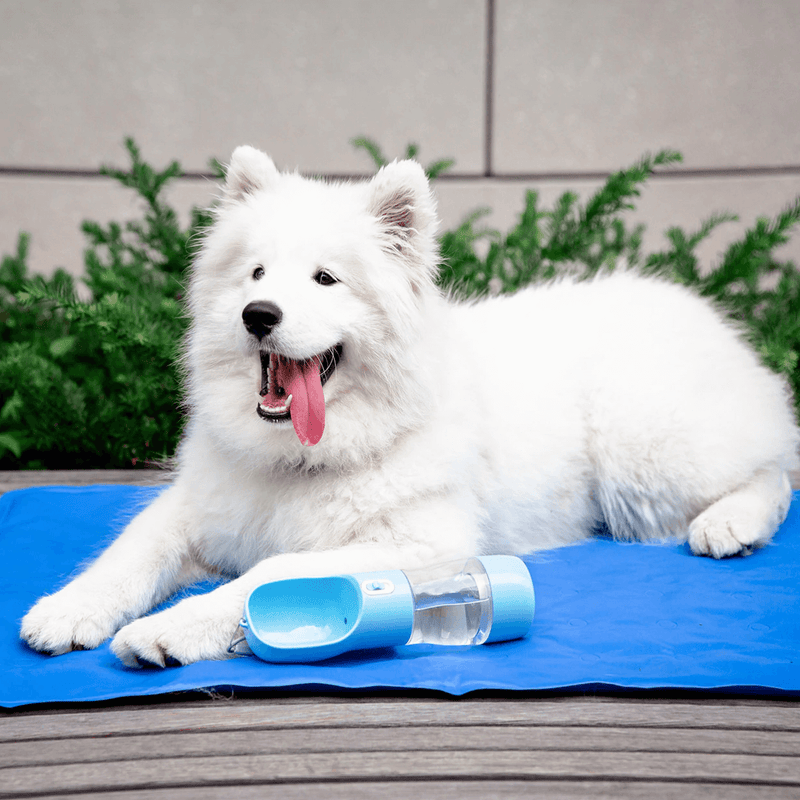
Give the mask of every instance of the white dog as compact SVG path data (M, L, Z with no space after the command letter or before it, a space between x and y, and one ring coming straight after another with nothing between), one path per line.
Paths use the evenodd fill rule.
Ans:
M787 471L797 467L798 432L784 383L762 365L734 327L706 303L679 286L623 273L586 282L561 281L507 297L466 304L451 303L435 287L437 264L435 203L421 167L410 161L389 164L371 182L333 185L279 172L264 153L242 146L233 155L216 221L194 266L189 298L193 322L186 352L190 418L174 481L85 572L58 592L39 601L22 621L22 637L35 649L53 653L97 646L115 633L111 648L126 665L184 663L225 657L251 588L273 579L420 566L474 554L522 553L584 540L602 523L619 539L686 538L694 552L721 558L768 542L788 511L791 495ZM206 595L194 596L150 617L147 612L181 587L210 574L234 578Z

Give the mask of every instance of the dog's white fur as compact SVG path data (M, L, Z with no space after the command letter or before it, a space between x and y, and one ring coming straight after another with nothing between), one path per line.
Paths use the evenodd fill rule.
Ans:
M166 664L224 657L250 589L266 580L423 565L475 553L522 553L586 539L602 522L620 539L685 538L696 553L722 557L768 542L787 513L791 492L786 472L797 467L798 434L790 401L782 381L762 366L731 323L683 287L623 272L584 283L565 280L507 297L466 304L453 303L436 291L436 208L424 173L414 162L394 162L365 184L328 184L279 173L265 154L245 146L234 153L216 220L195 263L189 300L193 320L186 357L191 414L173 485L159 496L81 576L34 606L22 622L22 636L33 648L54 653L96 646L116 633L111 648L125 664ZM327 411L325 435L314 447L302 446L290 424L271 424L256 415L260 347L303 360L338 343L343 344L343 358L324 389ZM284 319L260 344L241 322L245 304L266 299L280 306ZM181 586L216 573L235 578L206 595L191 597L156 615L142 616ZM313 281L321 267L339 280L331 286Z

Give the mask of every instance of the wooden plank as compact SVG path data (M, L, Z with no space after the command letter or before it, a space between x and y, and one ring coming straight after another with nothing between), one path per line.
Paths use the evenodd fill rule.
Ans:
M701 798L705 800L798 800L800 791L792 787L719 784L707 783L690 784L645 781L630 783L603 781L497 780L475 781L445 781L431 780L423 783L402 781L349 783L315 783L270 785L249 785L158 789L70 794L47 794L48 800L248 800L252 798L270 800L387 800L406 800L419 796L427 800L528 800L533 797L557 800L667 800Z
M153 480L157 483L163 483L170 480L172 474L169 470L153 469L88 469L12 470L0 470L0 494L11 489L19 489L29 486L83 486L94 483L120 483L149 485L149 481ZM794 470L788 474L793 489L800 489L800 470Z
M0 494L11 490L36 486L52 486L61 485L74 486L100 484L121 484L151 486L169 482L174 475L168 470L145 469L141 470L39 470L0 471Z
M0 470L0 493L14 489L36 486L59 485L70 485L74 486L98 484L160 485L170 481L174 474L168 469L112 470L97 469L93 470ZM794 471L789 474L793 489L800 489L800 471Z
M75 486L99 484L159 485L170 481L174 473L168 469L141 469L133 470L92 469L94 470L0 470L0 494L13 489L37 486L60 485L70 485ZM789 472L792 489L800 489L800 470Z
M393 751L400 752L424 749L431 751L465 750L590 751L734 754L800 756L800 733L748 731L630 728L527 727L521 726L497 727L474 726L454 727L431 726L384 729L248 730L205 733L182 733L45 740L35 742L6 742L0 750L0 767L43 766L129 760L256 754Z
M788 701L754 701L722 700L697 701L626 700L585 697L541 700L524 698L517 700L448 699L442 700L398 699L306 698L218 701L95 709L88 711L67 711L46 714L33 712L5 712L0 715L0 742L145 733L283 728L445 726L483 725L610 726L644 728L733 729L800 732L800 704Z
M800 796L800 790L790 787L717 784L709 783L687 784L668 782L650 782L568 781L532 780L441 781L433 780L422 783L401 781L350 783L313 783L297 784L178 788L44 795L49 800L248 800L254 799L278 800L399 800L421 797L425 800L525 800L535 797L556 800L665 800L701 798L705 800L797 800Z
M506 751L459 750L446 752L358 752L165 758L157 760L107 762L99 764L74 764L43 767L14 767L3 770L0 797L26 796L50 792L54 786L63 792L165 787L293 783L309 781L463 779L467 777L477 780L497 778L583 780L669 780L689 783L703 782L800 786L800 761L792 757L674 753L633 753L550 751L546 757L536 758L530 752Z

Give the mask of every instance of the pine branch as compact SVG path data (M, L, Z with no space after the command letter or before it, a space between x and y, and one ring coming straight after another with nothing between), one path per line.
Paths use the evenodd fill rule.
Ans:
M351 140L351 145L357 149L362 149L369 155L373 162L375 169L377 170L385 166L389 163L377 143L367 137L357 137Z
M388 165L389 161L377 143L367 137L358 137L351 140L351 144L357 149L363 149L370 157L376 170ZM423 168L429 180L433 180L453 167L456 162L452 159L440 159ZM419 150L418 144L408 143L403 158L412 160L416 160Z

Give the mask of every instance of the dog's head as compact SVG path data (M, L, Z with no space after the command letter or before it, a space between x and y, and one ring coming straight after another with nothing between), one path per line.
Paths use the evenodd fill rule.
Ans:
M248 417L246 428L260 424L258 440L266 434L286 448L290 440L311 446L321 442L326 424L338 429L339 438L363 439L351 430L359 414L362 427L373 424L368 415L394 412L396 422L415 400L408 374L427 299L435 296L434 282L437 265L435 204L424 171L413 161L394 162L364 183L328 183L279 172L267 155L251 147L239 147L233 154L215 221L196 260L190 295L192 325L187 355L190 378L190 398L195 411L220 414L233 425L233 414Z

